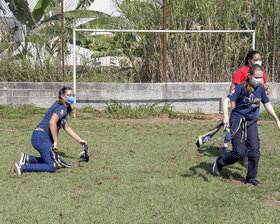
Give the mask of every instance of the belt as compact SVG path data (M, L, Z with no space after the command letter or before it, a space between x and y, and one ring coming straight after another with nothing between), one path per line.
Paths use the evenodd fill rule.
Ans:
M34 129L37 131L44 131L42 128L38 127Z

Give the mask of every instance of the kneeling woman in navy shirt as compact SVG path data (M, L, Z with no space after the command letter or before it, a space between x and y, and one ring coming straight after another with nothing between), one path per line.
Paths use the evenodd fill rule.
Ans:
M235 163L244 157L244 152L247 146L248 152L248 167L246 179L246 184L258 185L262 183L256 180L257 173L260 154L259 148L260 148L257 123L259 115L260 102L262 102L267 111L270 113L277 123L278 128L280 128L280 122L271 105L267 96L264 86L260 84L263 78L263 72L261 66L254 64L250 69L246 81L236 86L234 90L223 100L223 106L224 120L223 120L225 127L230 125L230 128L232 136L231 143L232 141L232 151L221 157L217 157L213 166L213 173L217 176L221 176L222 167ZM230 101L236 102L236 106L232 112L229 120L227 106Z
M44 116L42 120L37 126L34 131L31 138L31 142L34 148L40 153L41 157L36 157L22 153L21 154L18 163L16 163L14 167L14 171L20 176L23 172L55 172L57 167L53 159L51 150L57 153L58 149L58 134L61 127L63 127L65 131L82 145L87 144L87 142L79 137L71 128L68 124L67 120L67 116L71 111L71 106L74 102L75 98L74 93L72 88L68 87L63 87L59 92L59 100L54 103L48 110Z

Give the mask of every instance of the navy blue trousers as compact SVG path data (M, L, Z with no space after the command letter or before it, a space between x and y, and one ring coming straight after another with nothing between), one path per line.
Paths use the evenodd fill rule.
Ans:
M23 171L32 172L55 172L56 170L56 166L52 158L51 153L51 149L53 146L48 134L46 132L38 130L34 130L34 131L31 138L31 142L34 148L39 152L41 157L37 157L30 155L28 156L28 160L29 164L22 165L22 169Z
M244 132L244 128L241 126L231 141L232 145L232 150L223 157L217 161L222 166L230 165L238 161L243 158L246 153L246 147L248 151L248 167L246 179L256 178L257 174L258 166L260 155L260 146L258 134L258 129L257 122L258 118L253 120L246 120L246 133L247 137L245 140ZM230 126L233 127L240 121L239 117L232 116L230 119Z

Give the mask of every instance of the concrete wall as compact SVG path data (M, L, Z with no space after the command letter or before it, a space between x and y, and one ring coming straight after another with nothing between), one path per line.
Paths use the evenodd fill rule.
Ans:
M133 105L142 103L142 104L158 102L167 103L171 103L175 110L180 112L199 111L210 113L216 113L221 112L221 104L222 100L227 94L229 89L230 83L169 83L165 84L161 83L139 83L141 84L131 83L126 84L120 83L77 83L77 108L80 108L84 106L91 106L99 110L104 109L106 105L104 102L111 100L117 100L123 103L129 103ZM0 104L5 105L14 105L33 104L42 107L48 107L57 99L58 91L64 85L60 83L9 82L0 82ZM280 83L269 83L269 85L271 92L269 97L272 103L276 104L280 104ZM73 87L73 83L66 83L65 85Z

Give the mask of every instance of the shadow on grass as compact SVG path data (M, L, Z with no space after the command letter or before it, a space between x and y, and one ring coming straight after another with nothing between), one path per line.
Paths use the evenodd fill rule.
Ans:
M189 172L185 174L181 174L181 177L187 178L191 177L196 176L203 178L204 180L208 182L208 177L209 173L213 175L212 173L212 169L214 161L213 162L213 163L202 162L196 166L190 167ZM244 176L243 178L240 173L238 173L241 169L241 168L230 166L223 168L221 178L226 179L233 179L245 182ZM203 173L199 172L198 171L198 170L202 170L204 171ZM236 172L232 170L236 170L237 172Z
M204 157L209 157L213 158L213 163L202 162L199 164L189 168L189 172L185 174L180 175L185 178L196 176L203 178L206 181L208 181L207 175L212 174L212 169L214 162L214 158L221 156L223 156L227 153L224 153L222 147L218 147L212 146L211 147L207 147L197 148L197 150L199 154L203 154ZM225 179L235 179L241 181L245 181L243 177L237 172L231 170L234 170L239 171L243 168L239 168L235 166L231 165L232 166L225 167L223 168L221 177ZM203 170L204 172L202 173L198 170Z
M209 179L205 176L210 173L212 174L212 169L214 162L214 158L222 156L223 156L230 151L224 152L222 147L212 146L208 147L204 146L205 147L197 148L198 153L202 153L207 157L213 157L213 163L208 164L210 163L203 162L198 165L192 167L188 170L192 173L188 174L184 174L180 176L185 177L190 177L196 175L203 178L206 182ZM243 176L237 172L231 170L241 171L243 169L238 167L237 167L233 164L231 165L223 168L221 178L226 179L234 179L242 182L246 182ZM197 172L198 168L206 171L206 175Z
M77 157L69 156L63 152L59 151L58 153L61 158L62 156L62 160L64 158L77 159Z
M205 155L203 156L211 157L215 157L215 158L220 156L224 156L226 154L223 151L222 147L210 146L212 147L207 148L209 147L205 147L197 148L198 153L202 153Z

